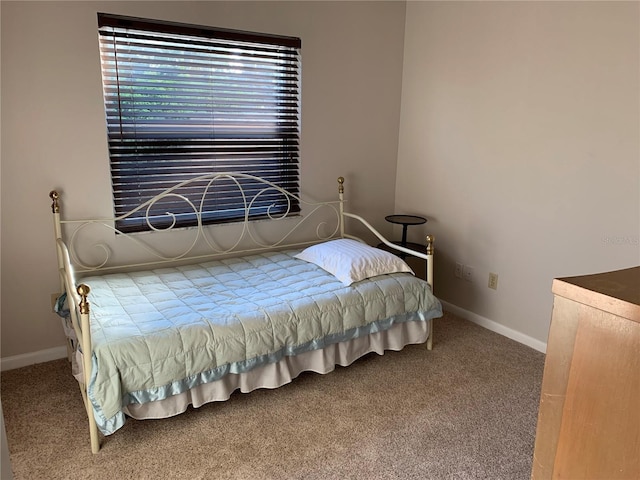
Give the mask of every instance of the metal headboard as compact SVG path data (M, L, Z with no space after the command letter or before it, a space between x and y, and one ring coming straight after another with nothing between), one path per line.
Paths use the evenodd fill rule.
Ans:
M60 195L57 191L51 191L52 207L56 239L63 239L76 272L90 272L175 263L245 253L308 245L344 235L343 216L343 178L339 177L340 199L335 201L319 202L309 202L271 182L249 174L227 172L199 176L176 184L122 216L109 218L76 220L63 218L61 214ZM182 229L175 227L175 214L167 211L167 216L173 220L167 228L157 228L152 224L149 213L154 205L168 197L176 197L185 202L194 211L197 221L197 226L186 228L191 239L183 250L176 254L166 254L153 245L149 236L137 233L125 233L116 228L116 222L130 217L140 211L144 212L144 220L152 231L161 232ZM211 235L212 231L202 221L204 199L215 191L216 183L223 180L231 180L238 189L244 203L244 219L234 224L235 229L240 231L230 247L221 247ZM86 249L87 245L81 238L88 230L97 227L118 235L118 243L129 242L130 246L138 249L148 260L138 263L112 264L112 252L110 247L102 241L90 244L90 248L101 250L101 260L94 262L83 261L79 252L80 248ZM250 220L251 206L262 196L273 191L279 192L287 200L286 212L273 215L268 211L267 218L270 222L281 221L285 228L276 240L267 242L262 240L258 231L266 222ZM199 205L178 192L186 186L203 184ZM294 240L294 233L313 226L314 219L319 220L315 227L314 237L304 241ZM247 179L260 184L263 188L250 195L243 189L240 179ZM297 201L304 211L301 215L289 216L292 200Z

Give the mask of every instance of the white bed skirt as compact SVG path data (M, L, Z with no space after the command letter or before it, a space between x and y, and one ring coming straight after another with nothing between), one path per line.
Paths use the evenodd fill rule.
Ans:
M210 402L228 400L232 393L238 389L244 394L260 388L274 389L289 383L301 373L307 371L325 374L334 370L336 365L346 366L370 352L375 352L381 355L387 350L401 350L405 345L425 343L428 338L430 321L416 321L397 324L388 330L352 340L331 345L321 350L310 351L293 357L285 357L276 363L266 365L241 374L229 374L217 381L196 387L186 392L161 400L143 404L132 404L123 408L124 413L135 419L154 419L165 418L182 413L192 404L196 408Z

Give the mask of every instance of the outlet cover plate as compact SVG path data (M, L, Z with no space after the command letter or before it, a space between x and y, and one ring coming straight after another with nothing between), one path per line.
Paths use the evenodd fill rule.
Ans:
M498 284L498 274L496 273L490 272L489 274L488 287L492 289L497 290Z
M465 280L470 282L473 281L473 276L474 268L470 266L466 265L465 264L463 271L463 276Z
M455 271L454 274L456 278L463 278L463 271L464 267L463 264L459 263L456 263L455 267Z

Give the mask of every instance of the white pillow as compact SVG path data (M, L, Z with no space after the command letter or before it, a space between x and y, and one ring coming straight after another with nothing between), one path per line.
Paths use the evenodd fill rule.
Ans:
M368 278L380 275L401 272L414 273L410 267L400 258L386 251L372 247L356 240L346 239L339 239L311 246L299 253L295 257L315 264L333 275L345 285L348 286L355 282Z

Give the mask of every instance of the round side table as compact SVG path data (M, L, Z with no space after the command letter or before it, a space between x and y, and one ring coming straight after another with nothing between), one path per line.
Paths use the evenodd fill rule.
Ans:
M426 245L411 242L407 242L407 228L411 225L418 225L426 223L427 219L419 216L399 214L397 215L389 215L385 217L385 220L391 223L403 225L402 240L400 241L393 241L392 243L426 254L427 254L427 249ZM409 254L395 250L380 242L377 247L390 252L404 260ZM428 261L425 259L425 281L426 279L426 272L428 268Z
M412 215L396 214L398 215L389 215L385 217L385 220L391 223L403 225L402 238L400 245L406 247L407 245L407 229L409 225L418 225L426 223L427 219L423 217Z

